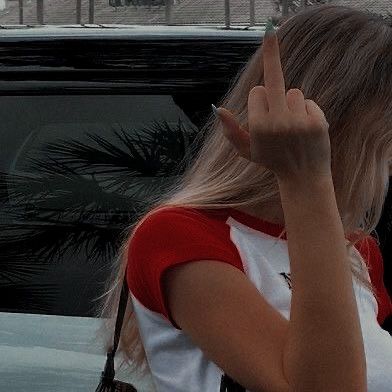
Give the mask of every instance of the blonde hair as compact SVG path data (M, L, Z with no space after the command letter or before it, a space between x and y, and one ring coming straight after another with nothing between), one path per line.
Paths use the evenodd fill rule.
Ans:
M331 144L332 173L337 203L348 243L348 251L374 231L381 215L387 192L385 185L389 181L388 162L392 155L392 34L392 29L380 16L344 6L324 5L310 7L287 19L277 30L280 47L282 67L285 75L286 89L300 88L306 98L314 100L323 110L330 125L329 131ZM203 128L206 136L192 163L164 195L157 195L143 211L139 211L134 222L124 234L123 244L113 264L97 314L101 318L106 318L97 332L97 338L105 340L105 352L112 347L115 321L127 261L127 247L133 232L150 214L163 207L178 206L207 209L232 208L274 203L280 203L279 188L274 173L237 155L232 146L222 134L221 123L211 114ZM260 46L238 73L227 92L218 104L230 110L242 125L247 122L247 95L254 86L263 84L262 52ZM118 351L127 365L145 375L149 370L130 299L126 309ZM360 284L368 289L377 297L376 293L366 276L366 265L358 271L353 262L352 273Z

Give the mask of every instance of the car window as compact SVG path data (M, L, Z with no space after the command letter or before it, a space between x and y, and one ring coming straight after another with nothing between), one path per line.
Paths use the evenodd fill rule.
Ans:
M25 304L23 311L30 311L37 307L44 307L45 313L76 315L88 315L91 296L96 295L97 283L103 279L108 265L116 250L116 238L132 219L132 210L142 206L146 200L167 186L176 178L176 169L184 155L184 143L180 135L188 137L188 143L194 140L197 128L175 103L171 95L78 96L1 97L0 115L4 122L0 125L1 143L1 171L5 173L1 219L7 230L0 235L0 244L3 248L2 257L9 261L11 271L15 261L30 266L48 264L45 272L30 278L30 284L59 284L55 291L48 290L44 303ZM9 305L3 304L7 308L17 307L9 296ZM51 304L46 303L51 298Z

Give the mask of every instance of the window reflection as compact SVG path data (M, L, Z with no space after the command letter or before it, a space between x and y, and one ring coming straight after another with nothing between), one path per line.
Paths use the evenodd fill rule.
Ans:
M103 282L106 277L110 262L118 247L122 232L132 221L134 212L148 201L149 197L162 191L174 181L192 157L187 150L198 133L197 127L175 103L171 95L129 95L102 96L54 96L2 97L0 108L1 123L0 129L2 152L0 156L1 186L1 215L0 251L6 263L0 274L0 281L9 284L9 292L25 287L19 298L24 298L24 302L15 304L11 295L2 297L1 309L17 308L21 311L51 313L69 315L88 315L92 305L90 299L96 295L98 282Z

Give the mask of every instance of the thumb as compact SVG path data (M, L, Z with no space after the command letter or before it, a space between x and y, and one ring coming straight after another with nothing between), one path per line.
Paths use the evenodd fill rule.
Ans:
M247 125L241 126L230 111L220 106L217 110L217 114L222 123L222 128L224 136L228 139L235 149L239 155L251 161L250 152L250 139Z

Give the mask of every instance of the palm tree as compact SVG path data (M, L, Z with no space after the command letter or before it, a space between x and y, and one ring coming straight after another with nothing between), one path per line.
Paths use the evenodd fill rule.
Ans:
M179 119L177 126L173 128L166 122L155 122L132 137L122 129L114 132L110 140L97 134L88 134L89 143L70 139L47 143L28 156L26 168L12 173L1 173L0 192L1 203L0 240L1 265L0 272L0 310L27 308L33 312L48 313L58 291L55 285L32 284L27 282L33 277L39 277L48 266L66 259L71 263L74 256L84 254L87 262L107 265L114 256L122 240L122 236L139 209L143 209L154 195L160 194L176 180L193 158L204 135L198 129L188 130Z

